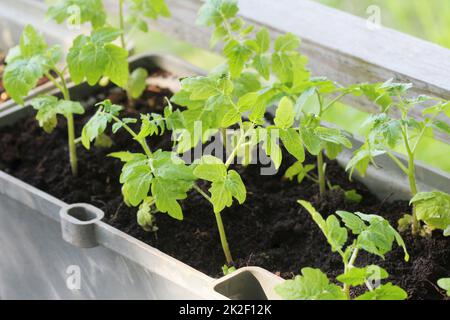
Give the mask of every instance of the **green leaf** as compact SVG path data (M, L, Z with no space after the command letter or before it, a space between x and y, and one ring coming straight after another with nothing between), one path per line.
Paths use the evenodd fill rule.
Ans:
M284 299L289 300L346 300L346 296L340 287L334 284L332 284L324 273L318 269L305 268L301 270L302 275L298 276L293 280L288 280L281 284L275 287L275 291Z
M156 202L156 206L159 211L164 213L168 213L172 218L179 220L183 220L183 213L180 205L177 200L183 200L187 198L186 192L190 189L185 186L187 185L179 184L174 184L173 181L158 178L153 181L152 188L152 194Z
M436 229L445 230L450 224L450 195L442 192L434 191L435 192L419 193L411 200L411 204L415 206L416 214L418 219L423 221L429 226Z
M105 9L101 0L58 0L57 2L50 6L46 14L47 18L55 20L56 22L60 24L66 21L71 25L77 26L78 22L82 24L87 22L91 23L93 28L97 28L103 26L106 21L106 14Z
M409 214L405 214L403 217L398 220L398 230L401 232L405 232L410 229L413 223L413 216Z
M97 138L104 133L107 127L108 123L112 121L111 115L105 113L97 112L88 122L83 128L81 137L83 146L89 150L91 142Z
M334 129L323 127L318 127L315 129L315 133L321 140L332 143L345 146L345 147L350 149L352 148L352 144L342 133L339 129Z
M310 100L311 98L315 96L316 92L316 88L312 87L307 90L306 90L300 95L296 101L294 108L295 120L299 120L301 116L305 106Z
M359 286L365 284L366 281L380 280L388 278L388 274L387 271L380 267L373 265L363 268L358 268L354 267L350 269L344 274L340 275L336 278L339 282L346 284L350 286Z
M348 212L344 211L337 211L336 213L342 220L347 228L351 230L353 234L358 235L362 233L367 227L363 220L353 213Z
M221 212L227 207L231 207L232 205L232 196L231 192L226 186L225 182L223 181L215 181L217 182L213 182L211 188L210 187L209 191L211 194L211 201L214 207L214 211L216 214Z
M369 164L374 158L378 156L386 153L386 151L370 146L366 143L359 149L354 153L354 157L347 163L346 171L350 171L350 178L352 175L356 169L360 175L364 177L367 171Z
M37 112L36 117L40 125L47 133L51 133L57 124L57 115L62 115L67 117L71 114L83 114L85 111L81 104L77 102L63 100L59 100L55 96L43 95L33 99L30 103Z
M443 278L445 279L440 279L438 282L439 287L445 290L446 290L447 295L450 297L450 278Z
M383 258L385 254L391 251L394 240L396 241L399 246L403 248L405 256L405 261L409 261L409 256L404 241L398 232L390 225L388 221L381 217L376 215L368 215L357 212L356 214L363 220L369 222L370 225L363 231L359 235L357 239L357 246L362 249L368 252L379 256Z
M207 155L208 156L203 156L200 160L199 164L194 168L194 174L197 178L205 180L212 182L222 182L226 180L227 174L227 169L223 161L213 156Z
M167 5L164 0L131 0L130 13L132 17L141 22L140 28L145 32L149 29L148 28L145 18L148 18L156 20L159 16L166 17L171 17L170 11Z
M227 19L234 18L239 10L237 0L209 0L200 8L197 20L197 24L204 26L217 25L223 22Z
M294 177L298 177L297 178L298 183L301 183L309 172L315 169L315 165L309 165L303 166L302 162L296 161L292 166L288 168L284 176L286 179L293 180Z
M450 135L450 125L446 122L439 120L435 120L433 123L433 127L439 131L440 131L448 135Z
M295 35L291 33L287 33L287 34L279 36L276 40L275 43L275 51L278 52L284 52L297 50L300 45L300 39Z
M47 49L47 44L42 36L34 27L30 25L26 25L21 36L20 41L20 54L24 57L32 57L38 55L44 54Z
M309 153L313 155L318 155L321 151L322 150L320 138L316 135L313 129L303 126L300 127L301 138L305 146Z
M67 60L71 77L75 83L80 83L86 78L88 83L92 85L96 84L102 76L110 78L112 82L119 86L124 87L127 85L129 73L128 70L128 52L124 49L111 43L111 41L115 40L120 34L117 29L109 27L103 27L92 32L90 36L80 35L75 39L71 48L68 53Z
M146 80L148 77L148 72L146 69L142 68L136 68L131 74L128 81L127 87L130 94L133 99L136 99L140 97L144 91L146 87Z
M117 152L109 154L108 157L111 157L116 158L122 161L123 162L129 162L137 158L144 158L145 160L145 155L143 154L137 154L133 153L126 151L128 152Z
M28 95L31 90L37 85L39 81L49 69L51 61L45 52L47 47L43 39L32 26L26 26L24 32L21 37L21 45L10 52L7 58L7 64L4 70L3 77L3 84L5 89L12 99L19 104L24 104L23 98Z
M291 127L294 123L294 108L293 103L291 99L287 97L284 97L280 102L276 111L274 122L276 126L282 129L287 129Z
M315 222L319 227L327 239L328 242L331 246L333 252L342 249L343 245L347 242L348 236L347 230L341 226L336 216L332 215L328 217L326 222L321 215L309 202L303 201L298 201L310 214Z
M361 195L355 190L349 190L351 191L346 191L344 195L345 195L346 202L347 201L355 203L361 203L361 202L363 199L362 195Z
M269 80L270 78L270 59L267 57L262 55L258 55L254 57L252 65L265 80Z
M245 64L251 56L252 52L249 48L235 40L231 40L233 41L228 42L224 49L224 55L227 57L230 70L231 78L238 78L241 74L245 66Z
M355 299L357 300L406 300L408 296L406 292L401 288L392 284L393 283L389 283L379 287L372 291L369 291L360 296Z
M258 45L259 49L259 53L263 53L267 52L270 48L270 37L269 32L267 28L262 28L256 35L256 41Z
M154 201L152 197L148 197L141 204L137 213L137 221L140 226L146 231L149 232L155 232L159 229L156 225L156 221L152 207Z
M39 123L39 126L43 128L45 132L50 133L53 131L57 124L57 118L56 105L58 100L55 96L40 96L31 100L30 104L32 105L34 109L38 111L36 115L36 119Z
M107 77L114 83L120 87L124 88L127 86L129 75L128 52L127 50L115 45L111 43L107 43L104 48L105 50L106 64L105 68L103 72L103 76Z
M282 130L280 132L281 139L283 143L283 144L288 152L295 157L298 161L303 162L305 159L305 153L302 141L300 135L297 130L296 130L292 128L288 128L290 129Z
M133 206L137 206L148 196L153 177L150 168L145 168L142 166L133 173L133 178L128 180L123 186L122 190L125 201Z
M63 100L59 100L56 106L57 110L57 113L63 115L67 117L71 114L76 114L81 115L79 114L84 114L85 110L82 105L78 102Z
M241 204L245 203L246 197L246 188L240 176L236 171L232 170L229 170L227 178L225 182L226 186L226 187L231 193L234 198Z
M246 197L246 189L241 178L237 172L231 169L224 180L217 180L213 182L209 190L211 194L211 201L213 204L215 213L219 213L227 207L231 207L233 203L233 196L241 204L245 203Z
M270 128L264 128L266 129L259 130L258 133L263 142L262 146L266 153L271 159L275 166L277 170L280 168L282 160L282 151L278 143L277 144L278 137L276 133L278 133L278 129Z

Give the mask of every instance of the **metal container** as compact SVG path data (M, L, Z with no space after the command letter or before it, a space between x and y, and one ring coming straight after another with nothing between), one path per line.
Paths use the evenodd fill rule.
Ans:
M222 279L215 280L154 248L100 221L102 213L99 209L83 204L69 205L5 173L0 171L0 299L202 299L278 299L273 289L282 279L260 268L243 268ZM394 194L390 199L408 199L407 182L399 169L386 158L380 157L378 162L384 170L371 168L363 182L381 198ZM181 77L205 73L183 61L173 57L147 54L130 59L132 68L143 67L149 69L155 66ZM450 193L450 175L417 164L417 177L424 190L439 189ZM0 127L11 124L32 113L32 108L16 106L0 113ZM86 97L102 89L83 84L70 87L72 97ZM349 150L338 159L344 165L351 155ZM355 140L355 147L362 142Z

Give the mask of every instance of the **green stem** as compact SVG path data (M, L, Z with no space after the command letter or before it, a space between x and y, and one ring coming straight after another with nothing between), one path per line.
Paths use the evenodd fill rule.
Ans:
M120 36L120 39L122 48L126 50L125 34L124 21L124 13L123 15L124 10L123 8L124 4L124 0L119 0L119 18L120 28L122 32Z
M225 149L226 151L227 145L227 128L222 128L220 129L221 133L221 134L223 146Z
M151 158L153 157L153 154L145 139L139 139L137 134L125 123L121 120L115 116L112 116L112 118L115 122L120 123L121 123L123 128L139 143L148 157Z
M69 114L67 117L68 134L69 150L70 161L72 173L76 177L78 173L78 165L76 149L75 136L75 130L73 114Z
M392 160L393 161L397 164L400 169L407 175L409 174L409 172L408 168L404 165L403 164L397 157L390 152L388 150L387 154Z
M357 257L359 252L359 248L355 248L349 261L346 265L345 263L345 272L346 272L353 268ZM345 284L343 288L344 292L346 295L348 300L350 300L351 299L350 294L350 286L346 284Z
M241 146L244 142L248 135L253 129L253 127L246 132L241 131L241 136L234 149L227 160L225 164L226 167L228 168L232 163L234 159L237 155Z
M69 150L69 155L72 174L77 177L78 171L78 163L76 147L75 127L73 114L66 115L67 123L67 130ZM64 73L55 68L55 72L58 76L60 80L59 84L54 77L49 73L46 74L47 78L55 84L62 93L64 100L69 101L71 100L69 91L64 77Z
M221 243L226 259L228 265L232 265L233 261L230 249L228 243L225 230L222 219L220 213L215 213L216 222L218 227ZM193 188L207 200L212 204L212 200L211 199L200 187L195 184L194 184Z
M325 195L326 189L326 181L325 176L324 165L323 152L321 151L317 156L318 175L319 183L320 196L322 197Z
M417 195L418 191L416 180L415 165L415 160L414 162L415 155L410 146L407 128L404 128L402 131L405 146L408 156L408 177L410 188L412 198ZM413 235L417 235L419 231L420 227L419 220L418 222L416 211L416 207L417 206L413 205L412 214L413 219L412 226L412 231Z

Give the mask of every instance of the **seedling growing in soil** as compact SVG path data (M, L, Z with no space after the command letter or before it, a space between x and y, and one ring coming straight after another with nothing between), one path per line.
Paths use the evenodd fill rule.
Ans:
M272 49L270 36L267 29L262 29L253 36L254 30L253 26L247 26L242 19L236 17L238 10L237 1L231 0L219 0L217 1L207 1L200 11L198 21L200 25L211 26L215 28L211 42L213 46L220 40L224 42L224 51L229 69L230 78L239 83L255 84L252 90L243 91L238 106L244 110L250 111L249 120L259 123L268 107L275 102L280 101L275 120L275 125L268 128L270 132L278 131L281 139L287 150L296 157L298 161L290 170L289 174L298 175L300 182L305 177L310 177L311 166L303 167L304 155L304 145L312 155L318 156L318 179L313 179L319 183L321 196L325 191L326 187L325 168L323 157L324 149L332 160L341 152L343 147L351 148L351 143L340 130L327 128L320 125L322 114L351 91L337 86L332 82L323 78L311 78L309 70L305 67L308 59L297 51L300 45L300 40L293 34L282 35L276 39ZM269 154L278 168L282 161L280 149L275 145ZM317 97L317 108L309 111L305 106L312 96ZM301 119L300 128L294 127L294 123ZM333 96L330 102L326 101L327 96ZM229 117L238 117L235 113Z
M170 17L170 12L164 0L117 0L118 9L118 26L117 30L120 30L120 45L122 49L120 54L128 57L128 53L126 39L126 33L134 29L138 29L144 32L148 32L148 19L152 19L156 20L159 16ZM62 23L66 21L75 27L85 23L90 23L94 30L110 26L108 20L113 20L108 15L104 7L102 0L58 0L55 4L50 6L47 12L47 17L54 20L58 23ZM126 89L130 103L142 95L146 87L146 80L148 76L147 70L143 68L137 68L130 74L123 74L124 70L119 71L122 78L119 85L116 79L110 78L107 74L105 79L109 79L113 82ZM127 15L125 15L125 5L128 4L127 10ZM78 77L75 77L76 84L80 81ZM103 53L99 53L100 60L105 60L101 57ZM73 70L70 70L72 76Z
M342 283L342 287L330 282L329 278L319 269L306 268L302 269L302 275L297 277L293 280L289 280L276 287L277 293L282 297L289 300L351 300L351 287L366 286L368 291L358 296L354 300L403 300L407 298L407 293L401 288L390 283L379 285L380 281L388 278L387 270L375 265L356 267L355 263L360 251L365 251L383 258L392 248L394 241L404 250L405 260L409 261L409 257L403 240L396 230L386 220L379 216L340 211L336 212L346 226L342 228L337 216L331 215L325 220L320 213L316 211L310 203L305 201L298 202L308 211L325 236L333 252L337 252L341 256L344 267L344 273L336 277L336 280ZM349 238L349 230L355 237L351 244L347 245Z
M438 282L439 287L446 291L446 293L450 298L450 278L443 278L445 279L440 279Z
M57 67L62 55L60 46L53 46L49 48L43 37L31 26L27 24L22 34L19 45L11 49L6 59L7 65L4 72L3 79L5 88L9 95L19 104L24 104L24 99L33 88L36 87L40 79L45 75L61 92L64 99L61 100L53 96L41 96L34 99L31 103L34 108L38 111L36 117L40 125L45 131L49 133L53 131L57 124L57 115L63 115L67 121L68 137L70 157L70 161L73 175L77 175L77 160L76 151L73 114L80 114L84 113L84 109L79 103L71 101L69 92L67 88L62 69Z
M348 164L347 170L352 174L356 170L364 176L370 163L375 164L374 160L378 155L387 154L392 160L405 174L408 178L412 199L411 203L413 207L412 214L404 217L400 222L400 226L403 230L410 224L413 234L424 233L419 221L425 222L430 229L446 229L450 224L450 196L441 192L425 193L419 193L416 177L415 159L418 148L426 135L430 135L436 130L450 135L450 127L443 121L441 117L450 117L450 102L439 99L422 96L411 99L406 97L407 92L412 86L408 84L394 83L390 80L382 84L360 86L361 91L381 108L381 113L371 116L364 126L369 128L364 145L354 153L354 157ZM419 121L411 116L417 106L426 103L434 104L423 111L424 121ZM403 163L391 150L397 147L401 147L405 150L408 157L407 165ZM397 114L398 118L390 115Z

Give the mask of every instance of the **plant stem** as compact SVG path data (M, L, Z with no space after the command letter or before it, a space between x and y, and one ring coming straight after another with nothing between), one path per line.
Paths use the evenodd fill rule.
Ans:
M354 264L358 255L359 251L359 249L357 248L355 248L350 259L346 265L345 263L345 272L347 272L354 267ZM343 288L344 292L349 300L351 299L350 294L350 286L346 284L345 284Z
M221 133L221 134L223 146L225 149L226 151L227 145L227 128L222 128L220 129Z
M253 127L246 132L243 132L242 130L241 136L234 149L227 160L225 164L225 165L227 168L231 165L239 150L239 149L244 142L248 135L253 129Z
M151 158L153 157L153 154L145 139L139 139L137 138L138 136L128 125L118 118L114 116L112 116L112 118L115 122L120 123L121 123L123 128L139 143L148 157Z
M67 130L69 150L69 155L72 174L77 177L78 171L78 163L76 147L75 127L73 114L69 114L66 116L67 122ZM70 95L64 76L63 72L61 72L55 68L55 72L61 80L59 84L54 77L49 73L46 75L48 79L57 86L58 89L62 92L64 100L69 101L71 100Z
M223 227L223 222L220 213L215 213L216 220L219 231L219 232L221 243L226 259L228 265L232 265L233 263L233 258L232 258L227 239L224 226Z
M403 164L397 157L390 152L388 150L387 154L391 159L394 163L396 163L401 170L407 175L409 174L409 169L404 165Z
M228 265L232 265L233 261L231 253L229 247L223 222L220 213L215 213L216 222L218 227L221 243L226 259ZM198 185L194 184L193 188L207 200L212 204L212 200L211 199Z
M120 36L120 39L122 48L126 50L125 34L124 21L124 13L123 15L124 10L123 8L124 4L124 0L119 0L119 18L120 28L122 32Z
M416 180L415 167L415 163L414 159L415 155L410 146L407 128L403 128L402 132L404 140L405 147L408 155L408 178L412 197L417 196L418 190ZM412 234L417 235L419 231L420 227L419 221L418 221L416 213L416 207L417 206L413 205L412 214L413 219L412 226Z
M70 161L72 173L76 177L78 173L78 165L76 148L75 137L75 130L73 114L68 114L67 117L68 139L69 147L69 151Z
M318 173L319 183L320 197L323 197L326 191L326 181L325 177L324 164L323 153L322 151L317 155L317 159Z

